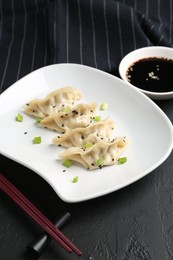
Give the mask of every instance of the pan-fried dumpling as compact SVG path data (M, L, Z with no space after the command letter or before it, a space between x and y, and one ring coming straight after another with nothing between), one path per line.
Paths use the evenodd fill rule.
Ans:
M48 94L44 99L35 99L26 104L24 108L24 111L28 114L36 117L43 118L61 111L66 108L73 108L82 97L82 93L73 87L69 86L63 88L61 88Z
M81 164L88 169L92 170L95 169L100 168L103 166L116 164L118 159L125 150L126 149L128 144L129 144L129 140L125 137L117 137L113 142L109 142L101 141L92 146L92 147L85 149L77 147L73 147L69 148L64 152L59 154L59 157L64 160L70 160L75 161Z
M90 145L92 145L102 140L107 141L108 141L112 132L115 127L115 123L109 118L106 119L98 122L94 123L85 128L77 128L67 132L64 134L60 136L56 136L52 141L54 144L66 147L70 147L74 146L82 148L86 147Z
M80 127L85 127L89 125L93 121L93 117L95 116L98 106L96 103L91 103L89 104L79 104L69 112L68 113L62 112L49 116L40 121L40 125L47 128L55 130L59 132L65 132L72 129Z

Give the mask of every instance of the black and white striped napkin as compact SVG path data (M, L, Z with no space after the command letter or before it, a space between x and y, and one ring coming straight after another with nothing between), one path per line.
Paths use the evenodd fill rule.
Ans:
M172 46L173 42L173 1L171 0L110 0L22 0L18 1L12 0L0 0L0 93L2 92L17 80L34 70L43 66L56 63L77 63L92 66L118 76L118 65L122 58L129 52L140 47L156 45Z

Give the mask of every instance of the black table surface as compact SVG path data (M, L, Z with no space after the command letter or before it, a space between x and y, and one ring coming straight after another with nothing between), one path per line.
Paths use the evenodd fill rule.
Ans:
M173 161L171 153L164 163L148 175L134 183L122 189L104 196L84 202L74 203L65 203L56 195L54 191L42 178L32 171L0 154L0 171L6 176L51 220L69 211L72 216L71 223L62 231L82 250L83 254L80 259L87 260L173 260ZM17 6L15 1L0 1L1 18L0 29L1 37L0 54L0 61L1 91L3 91L18 79L30 72L42 66L53 63L73 61L69 51L67 60L58 52L52 56L52 51L49 44L48 28L39 26L43 25L46 20L47 9L42 8L56 2L59 7L63 7L63 2L68 9L72 3L78 4L83 2L75 0L63 1L48 1L44 0L32 1L21 1L22 5ZM41 228L16 205L7 195L0 191L0 260L31 260L37 258L26 249L27 245L42 232ZM74 253L68 254L53 240L38 259L45 260L65 260L79 259ZM144 8L149 16L151 9L148 1L110 1L106 3L119 2L125 5L142 10ZM173 123L173 100L154 101L165 113ZM98 68L103 69L113 74L116 70L119 58L112 64L111 56L108 70L103 61L97 62ZM164 4L167 11L172 11L172 1L152 1ZM160 5L159 21L167 19ZM31 33L27 27L27 22L31 27ZM18 30L12 30L18 23ZM42 10L42 14L38 12L38 7ZM24 23L19 18L20 14L23 18ZM23 27L28 30L26 35ZM17 51L19 46L21 56ZM93 65L87 60L87 65ZM99 3L96 0L92 3ZM6 45L3 41L5 38Z

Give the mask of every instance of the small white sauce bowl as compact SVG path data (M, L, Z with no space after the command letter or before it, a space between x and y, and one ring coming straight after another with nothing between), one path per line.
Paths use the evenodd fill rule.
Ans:
M154 46L150 47L145 47L138 49L135 50L126 55L122 60L119 65L119 73L122 79L130 85L138 89L148 96L149 97L154 100L160 100L169 99L173 98L173 85L172 87L172 91L166 92L157 92L147 91L133 85L128 81L127 76L127 71L130 66L135 62L139 61L140 59L153 57L157 57L164 58L173 59L173 48L167 47L157 46ZM165 84L170 84L169 82L165 82Z

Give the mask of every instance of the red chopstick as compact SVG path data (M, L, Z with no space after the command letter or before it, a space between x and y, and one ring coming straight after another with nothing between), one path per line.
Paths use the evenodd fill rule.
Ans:
M39 209L35 207L33 203L28 200L2 173L0 173L0 188L10 197L26 212L54 239L70 254L73 250L78 256L82 255L82 252L64 235L61 231L57 229L53 223L48 219L46 217Z

